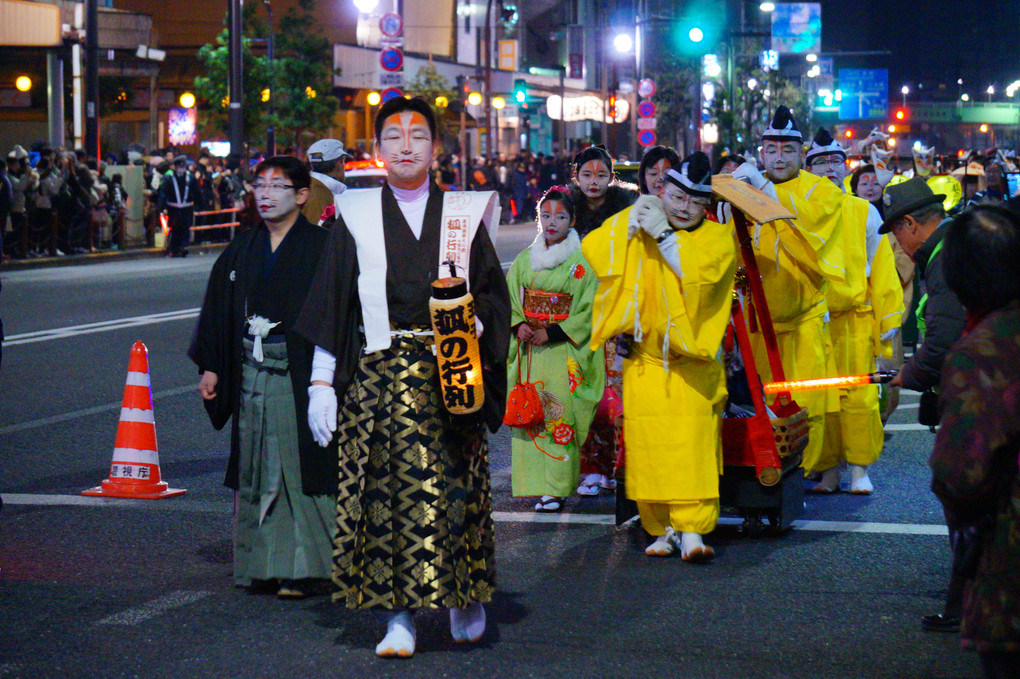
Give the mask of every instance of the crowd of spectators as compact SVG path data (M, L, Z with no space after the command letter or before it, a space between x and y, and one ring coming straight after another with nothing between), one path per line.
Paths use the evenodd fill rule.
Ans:
M154 245L155 235L160 226L155 207L159 186L179 151L172 147L145 156L141 148L133 145L119 154L111 153L100 161L81 150L70 151L39 144L30 151L16 144L0 162L0 232L3 246L2 257L15 259L62 256L125 247L125 221L131 200L124 184L124 172L110 169L130 165L142 167L144 189L142 210L145 242L136 244ZM204 210L244 209L247 189L238 159L215 157L203 152L197 159L189 159L189 170L196 177L201 194L195 202ZM225 228L222 233L197 234L197 240L230 236ZM211 223L229 221L221 218ZM203 224L201 216L195 223Z

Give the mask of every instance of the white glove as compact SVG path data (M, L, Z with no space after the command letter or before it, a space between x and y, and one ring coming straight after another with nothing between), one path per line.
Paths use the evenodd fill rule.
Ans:
M747 182L761 191L770 181L764 177L757 167L749 162L744 162L734 170L732 174L733 178Z
M639 227L655 239L672 230L668 222L662 202L657 196L643 195L638 200L632 209Z
M337 427L337 397L333 387L325 385L310 385L308 389L309 398L308 417L308 423L314 439L322 447L327 447L332 439Z
M899 326L888 330L880 336L880 340L884 342L889 341L895 338L900 330Z

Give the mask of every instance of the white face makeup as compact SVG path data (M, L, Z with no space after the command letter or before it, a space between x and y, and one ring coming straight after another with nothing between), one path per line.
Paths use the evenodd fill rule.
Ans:
M876 173L872 172L865 172L859 176L857 187L856 195L870 202L875 202L880 198L883 192L882 188L877 179Z
M660 196L665 182L666 171L671 169L671 163L665 158L663 158L646 168L644 178L645 185L651 195Z
M605 196L612 177L610 168L602 160L593 160L587 162L578 169L577 176L577 181L586 198L590 200L597 200Z
M847 174L847 165L845 160L840 154L828 154L814 157L808 165L808 171L817 176L826 177L842 188L844 179Z
M769 179L775 183L781 183L796 177L801 167L801 143L793 141L786 141L780 142L773 140L764 140L762 148L762 160Z
M416 188L426 181L433 158L434 148L434 141L427 121L421 113L414 111L402 111L388 117L384 122L379 138L380 148L380 155L385 164L389 182L396 187L407 189Z
M545 200L541 205L539 212L539 226L548 246L558 243L565 239L573 223L573 219L565 205L560 200Z
M298 211L300 205L304 203L307 198L308 189L297 190L292 183L279 168L270 167L259 174L253 183L256 207L261 218L270 223L282 221Z
M707 198L692 196L674 183L666 181L660 197L669 223L674 229L688 229L700 224L711 201Z

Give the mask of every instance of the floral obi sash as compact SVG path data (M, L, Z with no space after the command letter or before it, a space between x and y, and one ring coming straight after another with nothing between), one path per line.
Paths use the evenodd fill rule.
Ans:
M534 329L542 329L560 322L568 318L573 296L568 293L544 291L524 288L523 312L528 325Z

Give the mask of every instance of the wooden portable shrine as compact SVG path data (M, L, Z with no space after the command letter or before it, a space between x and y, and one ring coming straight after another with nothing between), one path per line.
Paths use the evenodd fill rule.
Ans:
M781 382L786 379L779 353L777 340L751 241L748 217L756 224L795 217L786 208L760 191L727 175L713 177L713 191L731 204L737 238L744 265L738 272L733 298L731 322L732 338L740 351L754 412L751 417L725 417L722 421L723 474L720 478L720 505L740 513L744 520L744 529L753 536L761 532L766 518L773 531L785 531L799 515L803 507L803 484L802 455L808 441L807 412L794 401L789 391L779 391L767 409L762 384L750 344L748 324L756 324L765 342L770 370L774 381ZM746 320L741 299L750 301Z

